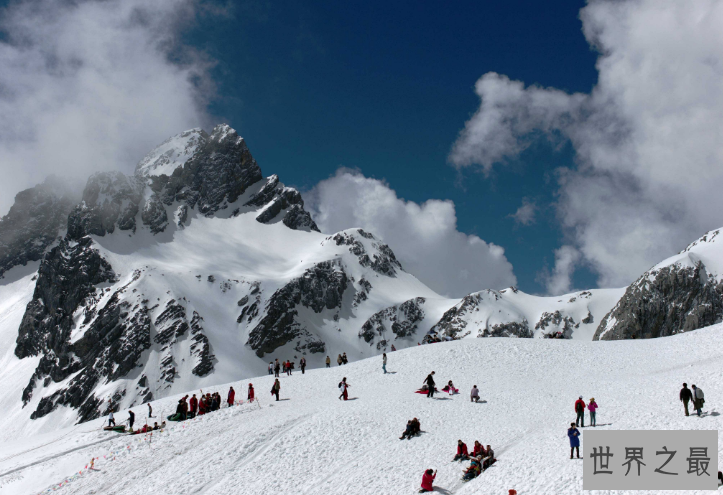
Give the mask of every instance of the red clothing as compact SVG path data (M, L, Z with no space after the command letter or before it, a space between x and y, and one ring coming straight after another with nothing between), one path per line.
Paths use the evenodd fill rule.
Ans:
M249 387L248 394L248 398L249 402L252 402L254 399L254 389L253 387Z
M235 396L235 392L232 388L229 392L228 397L228 403L230 406L233 405Z
M207 407L205 399L206 398L202 398L199 403L199 415L202 415L206 413L206 407Z
M481 445L477 446L475 446L473 452L473 456L476 457L482 454L486 454L486 453L483 446Z
M575 403L575 412L578 412L579 410L584 412L585 408L585 404L583 400L582 399L578 399Z
M190 400L190 404L191 412L193 412L195 414L197 411L198 406L198 402L197 398L193 397Z
M468 456L468 449L466 445L467 444L462 443L460 446L458 443L457 453L458 455L462 454L466 456Z
M433 482L436 476L436 474L430 475L425 472L422 479L421 488L425 490L432 491L433 491Z

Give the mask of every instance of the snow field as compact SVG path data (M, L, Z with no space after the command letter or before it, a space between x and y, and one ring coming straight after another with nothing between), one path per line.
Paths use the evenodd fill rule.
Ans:
M416 347L388 354L390 374L383 375L379 356L332 369L317 369L281 377L281 402L272 401L269 391L274 377L266 375L252 379L262 407L246 404L218 411L197 419L172 425L148 446L140 437L101 432L101 419L8 445L0 459L0 494L37 494L82 468L92 457L133 446L129 453L99 464L99 472L92 472L57 490L60 494L335 494L409 494L417 491L424 468L439 469L436 484L442 493L505 495L511 487L521 494L582 494L582 461L570 460L566 429L575 416L572 405L579 395L599 402L598 425L612 429L721 429L721 418L716 409L723 391L723 324L677 336L645 341L591 342L570 340L474 339ZM466 464L451 463L459 438L471 446L476 439L493 446L499 461L477 479L463 485L459 480ZM685 417L677 395L683 381L699 385L706 393L706 415ZM414 392L433 369L439 389L451 378L462 393L451 397L442 393L432 400ZM419 417L423 434L411 440L398 440L408 419ZM156 415L172 413L178 396L153 402ZM338 401L337 383L346 375L350 384L350 402ZM473 383L479 386L483 403L469 403L468 393ZM239 398L245 398L248 380L232 383ZM134 407L139 424L146 413L146 405ZM229 385L210 388L225 397ZM116 414L117 421L127 419L126 412Z

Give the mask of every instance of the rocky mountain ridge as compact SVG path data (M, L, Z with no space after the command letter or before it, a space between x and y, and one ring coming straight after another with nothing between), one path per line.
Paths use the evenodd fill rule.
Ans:
M297 190L283 185L275 174L265 178L243 139L227 125L218 125L210 134L196 128L168 139L140 161L132 177L115 171L91 175L81 196L76 198L50 181L18 194L16 204L0 223L0 275L31 261L41 261L36 274L8 284L29 284L24 306L0 317L0 332L13 332L13 348L1 349L20 362L36 363L18 387L17 417L42 418L70 408L81 422L97 417L112 408L131 406L195 388L262 374L272 357L295 359L305 356L310 366L323 366L324 357L346 352L352 360L425 342L431 333L449 339L491 337L538 338L549 336L582 339L648 338L696 329L721 319L721 284L716 231L700 239L668 263L656 267L628 288L591 290L555 297L537 297L512 288L474 292L461 299L442 298L406 271L390 247L372 233L357 228L327 235L320 233Z

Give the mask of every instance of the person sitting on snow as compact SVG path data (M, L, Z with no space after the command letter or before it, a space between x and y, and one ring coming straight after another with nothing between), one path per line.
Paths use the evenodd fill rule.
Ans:
M494 455L494 452L490 445L487 445L486 454L482 461L482 469L485 470L497 461Z
M468 449L465 443L460 439L458 442L457 453L455 457L454 456L453 461L461 461L469 459L469 456Z
M472 458L471 463L464 473L462 478L465 482L475 478L480 474L481 470L480 460L477 458Z
M474 443L474 447L472 455L473 457L486 456L486 452L483 446L479 441L475 441Z
M476 385L473 385L473 387L471 391L470 396L471 401L477 402L480 400L479 391L479 390Z
M426 469L421 485L420 493L426 492L430 492L434 491L433 482L436 477L436 470L434 471L431 469Z
M448 392L450 395L459 393L459 390L455 388L452 381L450 380L446 386L441 391Z
M410 419L407 423L405 430L402 435L399 439L402 440L406 438L410 440L413 434L413 427L412 422Z

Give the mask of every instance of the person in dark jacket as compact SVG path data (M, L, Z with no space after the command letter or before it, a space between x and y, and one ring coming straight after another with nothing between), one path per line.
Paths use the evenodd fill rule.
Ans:
M280 370L281 367L277 357L274 365L275 377L279 378Z
M687 388L687 383L683 383L683 387L680 391L679 395L680 401L684 403L685 416L689 416L689 412L688 405L690 401L693 398L691 390Z
M399 439L402 440L406 438L411 440L413 429L412 421L411 421L410 419L407 423L405 430L402 435Z
M228 397L227 400L229 407L234 406L235 392L232 386L230 389L228 393Z
M576 427L576 423L571 423L571 425L567 432L570 442L571 451L570 455L570 459L573 459L573 451L576 451L577 455L577 458L580 458L579 451L580 442L579 440L580 432Z
M146 405L148 405L148 416L149 418L153 418L152 413L152 407L150 402Z
M278 377L274 383L271 390L272 395L276 395L276 401L279 401L280 381L279 383Z
M465 443L460 439L458 442L457 452L452 461L463 461L469 459L469 454L468 449Z
M129 420L128 418L129 425L129 429L132 431L135 418L135 415L132 410L129 410Z
M433 370L427 377L425 381L428 387L427 397L429 398L433 398L435 387L435 383L433 377L435 373Z
M574 407L577 414L576 422L576 426L584 427L584 420L585 404L581 395L576 402Z
M302 357L299 364L303 375L304 374L305 374L306 363L306 359L303 357Z

